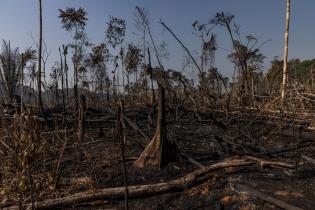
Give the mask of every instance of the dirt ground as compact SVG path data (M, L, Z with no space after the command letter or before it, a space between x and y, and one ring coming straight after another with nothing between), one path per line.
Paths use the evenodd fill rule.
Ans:
M262 193L301 208L311 210L315 208L315 166L301 158L302 154L315 159L315 138L310 138L314 135L310 132L301 136L299 132L293 132L291 128L280 132L278 127L258 121L252 124L249 129L244 131L251 137L245 137L238 134L238 127L245 128L249 122L238 120L227 120L222 112L212 116L228 124L228 129L224 131L204 114L201 119L197 119L193 112L181 110L177 120L172 110L168 110L167 119L168 138L176 143L181 152L204 165L210 165L223 160L252 156L268 160L279 161L296 165L293 169L278 167L269 167L258 163L254 165L215 171L206 182L197 183L192 187L182 191L163 194L129 200L129 209L183 209L249 209L278 209L278 207L238 188L240 183L251 187ZM70 128L66 135L68 139L62 158L60 154L64 143L64 133L47 134L52 140L51 144L55 145L45 159L44 163L46 171L54 171L59 158L60 160L59 171L60 175L55 189L46 188L37 196L38 200L61 197L80 192L86 192L104 188L119 187L124 185L123 171L119 143L115 141L113 131L115 124L115 116L106 111L89 110L86 116L86 131L84 139L80 144L74 144L75 135ZM141 169L133 167L133 162L142 152L148 141L127 125L126 130L126 154L128 185L138 185L163 182L179 178L199 168L184 159L177 163L172 163L163 169L147 168ZM126 115L140 127L142 131L152 138L156 122L149 123L148 116L149 112L144 109L126 108ZM124 209L124 202L120 200L105 200L69 207L62 209ZM225 138L234 138L235 145L229 145L224 142L218 142L216 135ZM256 151L250 147L243 147L238 145L251 145L255 148L262 148ZM156 118L156 113L151 115L152 120ZM40 172L32 176L40 176Z

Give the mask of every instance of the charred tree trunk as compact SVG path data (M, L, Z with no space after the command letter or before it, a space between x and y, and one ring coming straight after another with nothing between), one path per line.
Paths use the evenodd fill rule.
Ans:
M68 93L69 95L68 90L68 72L67 59L66 59L68 47L64 45L63 46L64 63L64 70L65 76L66 92L68 98Z
M80 104L79 115L78 132L78 142L82 142L84 135L84 130L85 130L84 126L85 110L86 99L84 95L81 95L80 98Z
M60 59L61 75L61 86L63 105L63 110L64 114L63 118L65 115L65 101L64 86L64 75L63 62L62 55L60 47L59 48Z
M170 162L175 162L179 160L178 150L176 144L170 142L167 138L167 133L165 117L165 91L163 87L159 84L158 107L158 113L157 126L155 134L153 138L149 144L140 156L133 164L137 167L145 167L146 165L157 166L161 168L168 164Z
M56 72L55 86L55 101L54 106L57 107L58 105L58 79L57 74Z
M41 76L42 76L41 74L42 68L41 70L42 52L42 2L43 1L39 0L39 44L38 61L38 95L38 105L43 113L43 104L41 94L41 87L42 83Z
M151 104L153 105L155 101L155 96L153 84L153 70L151 64L151 57L149 47L148 50L148 57L149 65L150 79L151 85L152 99Z
M78 98L78 67L76 61L74 61L74 90L75 106L75 115L77 115L79 107Z
M124 102L122 99L121 104L120 108L119 106L118 109L116 119L116 132L117 136L116 137L119 141L120 145L122 162L124 178L124 182L125 192L124 194L125 198L125 210L127 210L129 209L128 204L128 183L127 170L125 154L125 149L126 137L124 131Z
M22 115L23 111L24 97L24 53L21 54L21 60L22 58L21 63L21 94L20 92L21 96L21 108L20 106L21 110L20 110Z

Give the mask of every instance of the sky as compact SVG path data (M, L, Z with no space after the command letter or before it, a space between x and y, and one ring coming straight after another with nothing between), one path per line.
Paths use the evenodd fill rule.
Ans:
M178 43L158 23L161 18L193 53L200 48L200 40L193 34L192 23L197 20L202 23L206 22L220 10L235 15L235 22L241 26L240 30L243 37L249 34L256 36L262 42L272 39L260 48L262 52L266 57L265 68L270 67L270 61L276 56L283 58L285 11L285 0L43 0L43 30L45 42L52 53L48 61L48 70L58 58L58 47L71 41L71 35L61 28L58 8L64 9L68 7L84 7L88 14L87 31L89 39L96 44L103 41L105 37L105 29L110 15L126 19L127 31L125 43L133 42L137 43L141 37L136 35L137 31L134 25L134 18L135 6L147 8L150 13L153 37L157 43L166 42L170 58L163 60L164 67L181 70L183 64L185 53ZM0 39L10 40L12 46L17 47L23 50L34 44L31 37L38 40L38 0L0 0ZM314 58L315 16L314 10L315 6L315 0L293 1L291 3L291 17L289 51L289 58L309 59ZM217 40L219 48L216 53L215 64L224 75L231 76L233 72L233 66L227 58L229 51L226 49L231 49L231 42L224 28L217 28L213 31L217 36Z

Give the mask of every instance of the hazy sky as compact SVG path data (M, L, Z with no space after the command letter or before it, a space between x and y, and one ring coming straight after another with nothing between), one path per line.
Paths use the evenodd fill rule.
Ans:
M253 34L262 42L269 39L273 39L262 47L262 51L267 57L265 66L269 66L270 61L275 56L282 58L284 24L285 14L285 0L43 0L44 16L44 38L52 54L49 61L50 66L58 57L58 46L70 42L70 35L61 28L58 9L69 7L84 7L88 13L87 32L91 41L98 42L104 40L106 23L109 15L121 17L127 20L127 42L132 41L136 42L139 37L135 36L136 29L134 27L133 16L136 5L149 9L152 22L153 35L157 42L166 41L170 55L169 60L164 61L165 67L181 69L185 53L175 40L158 24L160 17L174 31L191 50L197 50L200 46L199 40L192 34L193 30L191 26L194 21L206 22L218 11L230 12L236 16L235 21L241 25L241 35ZM23 49L33 44L31 33L37 41L38 37L38 0L0 0L0 39L11 40L11 45L18 46ZM313 58L315 46L314 40L315 34L315 0L293 1L292 8L289 54L289 58L297 57L302 59ZM216 65L223 74L231 75L233 67L226 57L228 52L220 48L216 55ZM223 29L216 29L219 47L231 49L231 42Z

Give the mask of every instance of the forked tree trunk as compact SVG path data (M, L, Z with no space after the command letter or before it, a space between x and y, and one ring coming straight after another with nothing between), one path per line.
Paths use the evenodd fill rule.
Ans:
M137 160L134 162L134 166L142 168L148 165L153 166L157 166L161 168L168 164L170 162L175 162L179 160L179 157L177 147L175 143L171 143L167 138L167 134L165 116L165 91L163 87L159 84L158 105L158 113L157 126L154 137Z
M290 16L290 0L286 0L286 17L285 34L284 52L283 74L282 85L281 94L282 104L284 99L286 90L288 76L287 67L288 53L289 35Z

